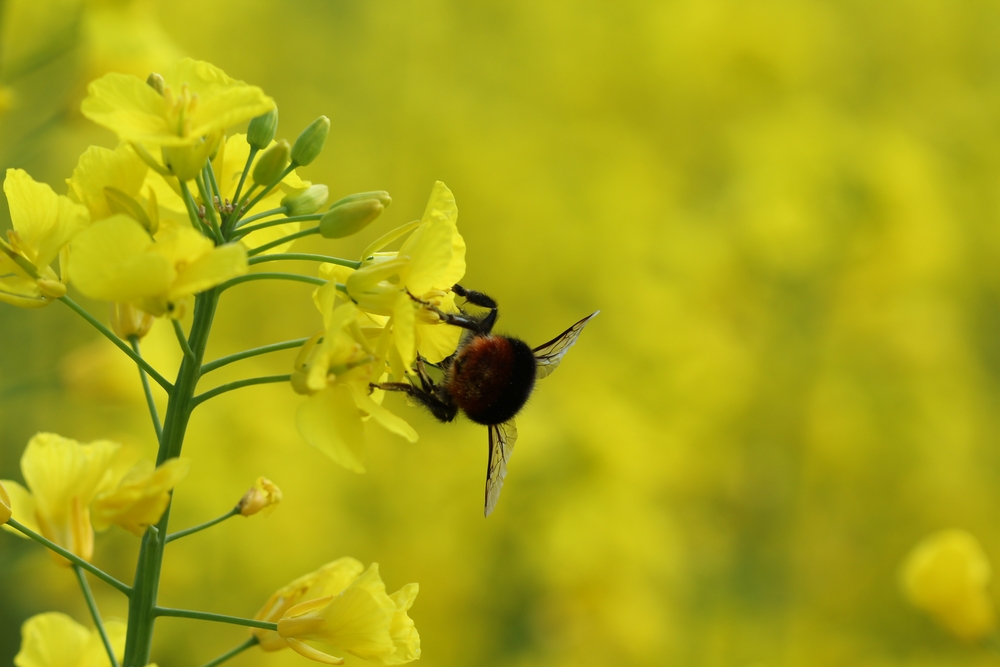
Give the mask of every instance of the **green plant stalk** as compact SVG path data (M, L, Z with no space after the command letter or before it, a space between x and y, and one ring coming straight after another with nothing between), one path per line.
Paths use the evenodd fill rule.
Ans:
M257 264L274 261L294 260L303 261L311 261L323 263L329 263L354 269L360 268L361 262L323 255L306 253L276 253L276 254L256 256L248 259L248 265L252 266Z
M214 613L180 609L156 607L154 611L157 616L162 616L186 618L224 623L275 631L277 630L277 623L244 618Z
M234 657L240 653L258 644L258 640L254 635L246 641L214 659L202 666L203 667L216 667Z
M239 238L248 234L262 229L293 222L314 221L322 220L323 214L303 214L305 215L283 217L255 224L249 225L250 218L244 218L240 220L234 229L231 235L234 238Z
M293 240L314 234L320 233L320 227L316 227L310 228L291 234L271 242L252 249L247 252L248 257L252 257L259 254Z
M252 349L217 359L211 362L204 364L201 371L202 375L234 362L272 352L299 347L305 344L310 339L308 337L271 344Z
M74 564L73 568L79 583L87 605L106 651L113 667L119 667L118 661L111 644L91 590L86 578L86 575L81 567Z
M201 372L201 367L220 293L216 288L197 295L189 340L192 357L184 356L169 398L157 459L157 465L180 454L193 405L192 401ZM148 530L143 538L129 604L126 646L123 663L124 667L144 667L149 663L150 651L154 628L159 579L169 522L169 504L155 529Z
M158 443L159 443L162 437L162 426L146 372L139 366L139 373L145 396ZM128 338L136 355L141 358L140 344L138 336L133 335Z
M236 506L228 512L218 517L203 523L177 532L169 535L165 538L165 543L169 543L175 540L206 529L218 524L232 517L240 514L240 507Z

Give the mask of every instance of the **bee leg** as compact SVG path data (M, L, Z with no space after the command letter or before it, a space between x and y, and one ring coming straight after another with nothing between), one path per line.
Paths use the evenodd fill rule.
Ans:
M460 312L455 313L442 311L434 305L419 298L408 292L407 293L410 299L437 315L442 322L460 327L477 333L488 334L492 326L492 321L484 331L483 324L484 319L469 316L464 313Z
M435 384L427 373L425 366L425 360L419 354L416 359L416 367L417 375L420 381L423 391L433 394L436 388Z
M452 287L452 291L457 295L465 298L467 302L477 306L490 309L490 311L485 317L478 320L479 325L477 331L484 334L488 334L492 329L498 316L498 304L494 299L483 293L467 289L457 284Z
M437 392L428 392L407 383L397 382L389 382L385 383L371 383L370 386L388 391L401 391L423 405L438 419L443 422L451 422L457 414L457 407L450 402L442 399Z

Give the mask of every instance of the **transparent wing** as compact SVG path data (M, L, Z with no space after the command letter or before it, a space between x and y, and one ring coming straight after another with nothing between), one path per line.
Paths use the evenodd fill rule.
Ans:
M511 419L506 422L488 427L489 435L489 456L485 494L485 516L489 516L496 506L507 471L507 465L518 436L515 420Z
M533 349L537 364L536 378L541 379L547 377L556 369L567 352L576 342L585 325L601 311L597 311L577 322L564 332L552 340Z

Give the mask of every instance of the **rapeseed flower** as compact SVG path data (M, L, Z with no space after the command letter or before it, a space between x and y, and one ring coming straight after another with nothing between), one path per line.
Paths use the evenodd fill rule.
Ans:
M20 649L14 660L15 667L110 667L111 662L98 631L86 628L63 613L49 612L32 616L22 626L22 641ZM112 649L120 663L123 656L126 636L126 623L114 619L103 622Z
M379 575L377 564L372 564L366 571L360 562L352 558L341 558L279 589L258 613L256 618L279 623L277 631L253 630L263 650L271 652L288 646L305 657L328 664L343 664L343 659L316 649L305 641L318 641L374 663L392 665L413 661L420 657L420 638L412 620L407 614L418 592L418 584L411 583L389 596Z
M128 144L122 144L114 150L96 146L89 147L80 157L71 177L67 179L68 195L72 200L86 206L92 223L109 217L115 213L124 212L115 206L114 195L122 195L138 201L149 168Z
M903 591L913 605L927 612L942 626L960 639L977 640L989 635L995 627L995 609L987 590L992 574L990 564L979 542L970 534L961 530L944 530L925 538L909 554L903 566L901 575Z
M267 478L261 476L256 481L253 487L244 494L237 506L242 516L251 516L262 511L271 512L277 504L281 502L283 495L279 487Z
M89 218L87 209L64 196L58 195L46 184L36 182L22 169L7 169L4 190L8 202L13 229L7 231L7 243L0 238L0 301L23 307L41 307L66 293L65 261L59 277L50 266L76 234L86 226Z
M148 526L158 521L169 502L171 489L187 474L188 462L182 459L172 459L155 469L147 462L140 463L127 472L117 473L114 467L121 445L105 440L85 444L50 433L39 433L30 440L21 459L21 469L27 488L9 480L2 481L9 495L13 517L24 525L85 560L90 560L93 554L94 529L105 530L112 522L138 535ZM68 564L61 556L52 554L58 563Z

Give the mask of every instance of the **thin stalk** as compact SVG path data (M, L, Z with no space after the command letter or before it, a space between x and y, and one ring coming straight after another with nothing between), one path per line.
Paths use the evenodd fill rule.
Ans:
M309 215L294 216L279 218L254 225L243 227L244 220L241 220L234 229L233 237L238 238L259 230L275 226L293 222L306 221L319 221L323 216L319 214L307 214Z
M211 160L207 160L204 171L208 178L208 185L211 187L211 191L218 202L218 206L220 209L223 205L223 201L220 189L217 182ZM221 212L220 210L219 215L221 224Z
M170 319L177 339L186 358L192 359L194 358L194 354L191 348L187 337L184 332L182 327L178 320L174 319Z
M288 374L267 376L246 379L232 382L220 386L202 393L192 399L192 405L193 407L224 393L240 388L262 384L285 382L290 381L292 375Z
M157 438L158 443L162 436L162 426L146 372L142 367L139 367L139 373L148 407L153 425ZM135 353L141 358L139 338L134 335L129 337L129 340Z
M216 667L234 657L240 653L258 644L258 640L255 636L251 636L248 640L205 664L201 667Z
M119 667L119 664L103 623L92 592L83 569L74 564L73 568L79 582L84 597L111 663L112 667Z
M207 187L203 169L201 174L195 180L198 190L204 206L208 222L218 245L222 245L226 242L222 234L220 225L217 213L212 196Z
M283 206L279 206L279 207L272 209L241 219L241 224L247 224L254 221L275 215L285 214L288 210Z
M166 537L165 544L175 540L211 527L224 521L232 517L240 514L240 509L238 505L228 512L211 520L184 530L171 534Z
M327 281L317 277L308 276L296 274L276 272L260 272L258 273L250 273L235 277L220 284L217 289L223 291L241 283L259 280L285 280L301 282L317 285L324 285Z
M67 296L59 297L59 299L85 319L127 355L164 389L169 392L173 389L171 384L147 362L138 355L123 341L78 304Z
M234 362L260 355L272 352L299 347L303 345L310 338L301 338L272 344L252 349L217 359L202 366L201 373L202 375Z
M171 608L159 607L155 607L154 612L156 616L188 618L198 620L202 620L218 622L276 631L277 629L277 623L213 613Z
M272 261L293 260L311 261L323 263L329 263L354 269L360 268L361 262L330 256L316 254L300 253L277 253L275 254L253 257L249 259L248 264L252 266L258 264Z
M267 186L257 195L249 203L246 208L249 211L272 190L281 183L281 181L293 171L298 166L294 161L289 163L289 164L278 178L273 182Z
M226 223L227 228L232 228L233 224L238 220L240 209L238 204L244 183L248 174L254 158L259 151L258 148L251 146L246 163L245 164L232 201L233 210Z
M156 615L155 611L166 536L168 532L170 508L169 504L156 527L147 531L143 537L129 607L125 657L123 663L126 667L140 667L149 664L150 651ZM219 290L213 289L197 295L189 342L194 358L184 357L169 397L157 459L158 466L168 459L180 455L186 430L193 407L192 400L200 374L200 370L219 297Z
M287 235L281 238L248 251L248 257L252 257L259 254L290 241L310 235L319 233L319 226L311 228Z
M196 204L187 185L187 183L178 179L180 188L182 192L182 199L184 200L192 226L200 231L206 237L212 238L214 234L210 228L201 218L197 210Z
M6 524L41 544L107 583L127 596L131 595L132 589L128 586L76 555L28 528L11 517Z

